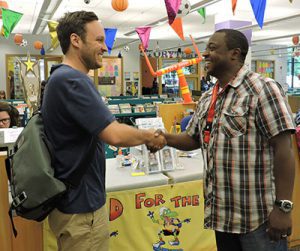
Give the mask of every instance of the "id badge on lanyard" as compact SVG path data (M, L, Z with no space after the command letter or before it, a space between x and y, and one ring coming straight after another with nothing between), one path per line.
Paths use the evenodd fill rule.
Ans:
M213 121L214 118L216 105L218 96L223 94L226 89L228 85L227 83L220 93L219 92L219 82L217 82L213 89L212 96L212 97L208 111L207 119L206 121L206 125L203 132L203 142L208 145L210 140L212 127Z

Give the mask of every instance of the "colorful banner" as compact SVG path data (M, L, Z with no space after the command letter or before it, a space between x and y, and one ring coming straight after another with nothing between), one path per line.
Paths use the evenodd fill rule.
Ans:
M216 251L214 232L210 230L203 229L203 185L201 180L162 186L136 189L124 191L120 191L108 193L107 200L107 206L109 210L110 230L110 251L128 250L133 251L141 250L146 251L192 251L190 250ZM54 251L56 244L54 238L49 230L47 222L44 222L44 250L50 251Z
M165 0L165 3L168 16L169 24L171 25L175 19L179 8L181 3L181 0Z
M206 11L205 7L201 8L196 11L203 17L203 23L205 23L206 17Z
M106 28L104 29L105 33L105 43L108 49L108 54L110 55L114 44L117 31L117 29L115 28Z
M189 182L163 186L146 188L117 192L108 193L107 204L110 210L110 230L111 234L110 247L111 251L123 250L164 251L179 250L183 251L198 250L212 251L216 249L214 235L213 231L203 229L203 204L202 181L193 181Z
M264 19L265 10L266 6L266 0L250 0L253 11L254 14L257 22L261 29L263 27Z
M11 33L15 27L22 17L23 15L23 13L21 13L14 11L8 9L2 8L2 12L3 28L3 34L5 38L8 38Z
M177 18L176 17L172 24L169 25L172 27L172 28L183 41L185 40L183 32L182 22L182 18L180 17Z
M235 15L235 11L237 3L237 0L232 0L232 9L233 15Z
M144 48L145 49L147 49L149 45L149 40L151 31L151 27L149 26L145 26L147 27L138 27L135 29L141 41Z
M48 24L49 32L51 39L51 46L52 47L48 48L53 50L56 49L59 45L59 43L56 29L58 25L58 22L54 21L48 21L47 24Z

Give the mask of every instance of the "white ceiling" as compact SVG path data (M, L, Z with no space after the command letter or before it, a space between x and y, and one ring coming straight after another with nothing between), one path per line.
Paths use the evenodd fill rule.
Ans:
M45 21L48 19L55 20L62 16L65 12L79 10L93 11L98 15L105 27L118 28L117 38L125 38L129 41L138 39L136 32L131 36L124 36L127 32L134 31L135 27L148 25L162 19L167 18L167 14L164 0L129 0L129 8L123 12L117 12L111 8L111 0L90 0L90 4L85 4L83 0L7 0L10 9L23 13L23 17L13 31L13 33L33 34L46 33L49 31ZM265 14L265 23L271 23L264 26L262 30L257 26L250 4L250 0L238 0L236 10L236 15L232 16L231 5L231 0L189 0L192 6L207 5L206 11L207 15L206 21L203 25L203 18L195 11L190 13L183 18L183 24L184 34L187 39L190 34L199 41L206 38L213 33L216 20L241 20L252 21L253 26L253 36L252 38L253 42L267 39L266 43L279 43L292 45L291 39L291 35L296 34L300 34L300 0L294 0L292 4L287 0L267 0L267 4ZM166 40L181 41L180 39L166 21L165 24L153 26L149 40ZM45 8L49 4L50 12ZM280 22L275 22L280 19L287 19ZM276 37L287 37L283 39L276 39ZM46 27L43 29L38 29L41 27ZM270 22L275 20L274 23Z

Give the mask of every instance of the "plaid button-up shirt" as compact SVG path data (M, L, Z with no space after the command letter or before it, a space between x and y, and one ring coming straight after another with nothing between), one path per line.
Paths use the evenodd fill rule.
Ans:
M255 229L267 220L273 206L275 198L275 187L273 170L274 164L273 150L268 141L273 137L282 132L295 129L290 109L282 89L274 80L264 78L258 74L250 71L244 65L235 77L228 85L225 91L218 96L209 143L205 144L203 140L203 128L205 128L208 110L212 94L212 91L205 92L199 101L196 111L187 128L187 132L190 136L199 141L204 153L205 164L204 183L204 197L205 203L204 224L205 228L210 228L219 231L231 233L246 233Z

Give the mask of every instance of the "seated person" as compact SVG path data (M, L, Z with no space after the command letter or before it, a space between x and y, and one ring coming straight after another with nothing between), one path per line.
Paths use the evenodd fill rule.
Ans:
M19 126L19 113L17 109L13 106L5 102L0 102L0 128L10 128L15 126Z
M1 102L0 100L0 129L5 128L10 128L15 126L19 126L19 113L17 109L13 106L5 102ZM5 151L5 152L9 149L6 147L0 147L0 151Z
M181 120L180 126L181 128L181 132L184 132L185 131L188 124L192 117L192 115L189 115L185 117Z
M0 90L0 99L6 99L6 92L4 90Z

